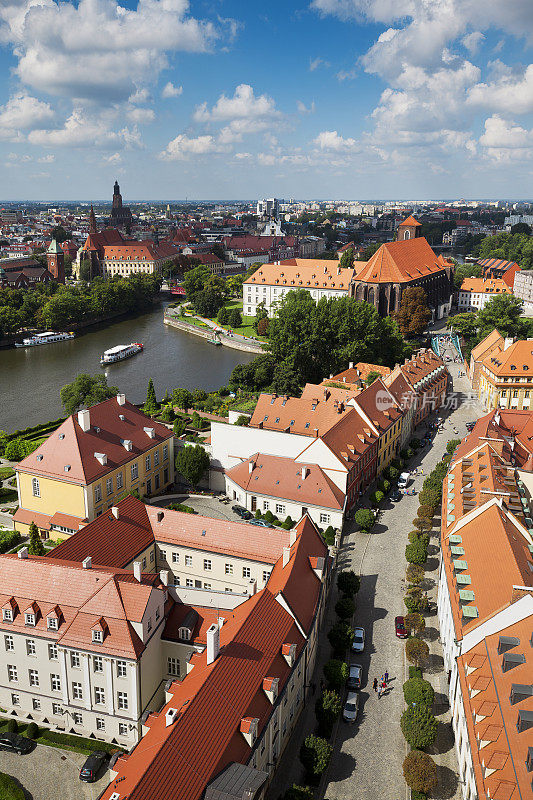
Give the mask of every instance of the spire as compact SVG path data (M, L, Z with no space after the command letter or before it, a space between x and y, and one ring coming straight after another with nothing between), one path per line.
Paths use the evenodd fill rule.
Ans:
M96 233L97 229L96 220L94 212L93 206L91 203L91 209L89 217L89 233Z

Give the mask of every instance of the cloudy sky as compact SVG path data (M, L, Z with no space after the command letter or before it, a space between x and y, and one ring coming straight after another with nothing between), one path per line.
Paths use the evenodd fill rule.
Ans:
M268 3L239 0L0 0L0 199L109 199L115 177L120 181L125 199L202 199L279 197L368 199L375 198L532 197L533 158L533 1L525 0L272 0Z

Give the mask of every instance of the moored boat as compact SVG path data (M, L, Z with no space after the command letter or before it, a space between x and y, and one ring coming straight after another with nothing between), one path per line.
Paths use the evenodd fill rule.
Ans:
M27 338L23 339L22 343L16 342L14 347L29 347L42 345L73 339L75 338L75 334L71 332L59 332L49 331L47 332L39 333Z
M143 343L131 343L128 345L119 345L105 351L101 357L100 361L101 365L105 365L121 361L135 355L143 350Z

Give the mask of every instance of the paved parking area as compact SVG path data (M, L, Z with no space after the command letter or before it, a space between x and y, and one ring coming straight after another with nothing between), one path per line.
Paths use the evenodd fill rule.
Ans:
M37 744L35 749L29 754L21 756L0 750L0 770L17 779L25 791L26 800L95 800L109 783L109 774L106 769L96 783L88 784L79 780L79 769L86 759L85 755Z
M183 503L193 508L199 514L216 519L227 520L234 522L243 522L243 520L230 509L236 502L223 503L217 497L198 495L191 496L185 493L175 495L169 496L152 501L154 505L168 506L169 502L178 503Z

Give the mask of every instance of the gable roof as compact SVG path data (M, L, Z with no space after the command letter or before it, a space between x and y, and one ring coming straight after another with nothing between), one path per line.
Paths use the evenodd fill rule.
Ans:
M354 280L369 283L401 283L408 282L442 272L449 263L441 256L436 255L424 237L416 237L416 238L382 244L369 261L360 265L356 261Z
M496 328L471 350L471 356L474 360L478 360L482 359L484 355L498 347L503 347L504 343L504 339Z
M513 377L524 376L530 377L528 372L533 371L532 357L533 355L533 341L525 340L520 340L511 344L506 348L497 352L489 352L483 359L483 364L492 373L498 375L504 375ZM533 374L530 379L533 380Z
M341 268L335 261L329 260L299 259L291 259L275 264L264 264L243 282L247 285L262 285L277 286L295 290L301 288L310 290L317 289L340 290L347 293L355 272L354 268Z

